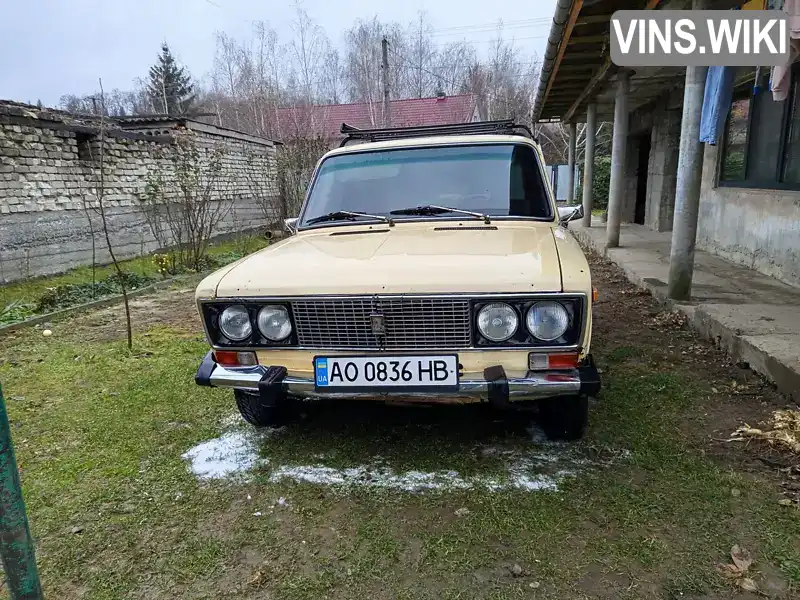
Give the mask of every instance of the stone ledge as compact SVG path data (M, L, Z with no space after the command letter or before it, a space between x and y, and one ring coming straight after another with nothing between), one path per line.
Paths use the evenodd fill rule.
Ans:
M775 298L775 304L742 300L748 296L747 286L723 291L722 296L729 295L732 299L730 303L695 300L689 303L674 302L667 298L665 281L668 271L668 257L654 249L631 247L609 248L605 247L605 228L597 227L587 230L580 226L571 226L570 230L579 243L617 264L632 283L646 290L664 305L685 314L690 324L700 335L716 344L727 352L736 363L748 363L750 368L772 382L778 390L794 401L800 401L800 324L796 317L796 306L800 305L800 290L797 290L798 303L788 307L781 298ZM751 270L731 264L731 268L747 272ZM651 232L653 236L671 234ZM696 278L698 268L696 256Z

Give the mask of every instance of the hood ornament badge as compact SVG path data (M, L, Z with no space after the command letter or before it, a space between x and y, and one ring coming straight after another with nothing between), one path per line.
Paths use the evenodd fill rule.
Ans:
M380 298L377 296L373 296L372 311L369 317L371 330L378 342L380 349L384 351L386 338L386 322L384 314L382 314L382 310Z

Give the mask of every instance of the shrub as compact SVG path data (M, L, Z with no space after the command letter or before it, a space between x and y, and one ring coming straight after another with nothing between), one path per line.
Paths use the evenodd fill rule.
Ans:
M593 209L604 209L607 207L609 191L611 164L611 157L607 155L595 157L593 177ZM583 198L582 183L581 181L575 198L579 200Z

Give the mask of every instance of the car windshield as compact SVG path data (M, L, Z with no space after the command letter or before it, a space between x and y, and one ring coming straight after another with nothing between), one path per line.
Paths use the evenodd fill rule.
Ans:
M347 211L386 216L394 214L396 219L435 219L459 217L458 213L441 210L405 211L417 207L437 206L474 212L493 217L522 217L549 220L554 217L534 148L524 144L476 145L433 147L360 152L333 156L323 161L313 184L300 226L310 225L312 221L339 211ZM326 218L321 222L332 223L338 219Z

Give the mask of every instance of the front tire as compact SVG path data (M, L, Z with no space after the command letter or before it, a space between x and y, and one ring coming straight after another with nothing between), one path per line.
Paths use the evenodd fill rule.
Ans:
M541 414L543 418L543 427L549 440L570 441L578 440L583 437L588 423L588 396L572 396L548 399L543 401L541 405Z
M239 390L234 390L234 396L239 411L244 420L256 427L280 427L289 423L291 419L290 412L286 406L263 403L259 395Z

